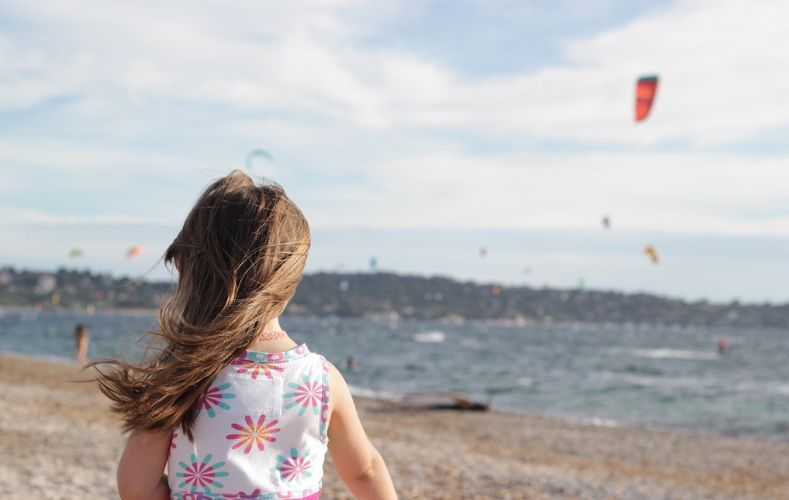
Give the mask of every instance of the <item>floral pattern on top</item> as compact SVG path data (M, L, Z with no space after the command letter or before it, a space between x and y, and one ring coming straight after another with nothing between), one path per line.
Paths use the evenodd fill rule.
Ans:
M230 383L226 383L219 386L211 387L203 394L199 398L197 402L197 410L198 414L202 409L205 409L209 417L213 418L216 414L213 408L217 407L226 410L230 410L231 406L222 400L234 399L236 395L226 390L232 385Z
M308 408L312 409L314 415L319 415L319 406L323 397L323 385L320 380L311 380L305 375L302 384L288 383L288 386L294 390L290 392L283 394L284 399L293 399L284 406L285 410L300 406L298 414L303 416Z
M303 344L289 351L277 352L244 351L220 370L195 403L195 418L188 440L182 427L174 429L169 451L168 474L171 499L176 500L297 500L316 500L320 493L324 459L327 448L329 381L328 363L322 356L312 353Z
M261 496L261 491L259 488L254 490L250 493L244 493L242 490L237 493L226 493L222 494L221 498L226 499L250 500L254 499L264 498L266 497Z
M284 352L272 352L274 353L247 350L242 356L246 359L261 363L282 363L292 361L303 358L309 355L310 352L306 344L301 344L295 348Z
M304 478L308 478L312 476L311 467L312 469L312 463L309 451L305 450L301 455L296 448L291 448L289 457L281 455L277 456L278 465L273 469L279 472L282 479L291 482L296 482L300 481Z
M177 477L183 480L178 486L179 488L190 487L192 492L197 492L200 488L204 493L211 494L211 488L222 488L224 485L216 479L230 475L225 471L219 471L226 463L221 461L210 465L212 454L208 453L199 463L196 454L191 454L191 461L190 465L180 460L179 465L183 470L176 473Z
M284 368L277 363L259 362L249 358L245 355L236 359L231 362L231 366L237 366L236 373L241 374L248 374L253 380L257 380L259 376L273 381L273 373L282 373Z
M277 439L271 435L278 432L282 429L275 427L279 420L272 420L268 423L264 425L266 419L265 415L260 415L256 423L252 417L248 415L245 417L246 427L236 423L231 424L231 427L240 432L236 434L227 434L226 439L238 441L231 447L234 449L244 446L244 453L248 455L254 446L260 451L264 450L264 441L273 442Z

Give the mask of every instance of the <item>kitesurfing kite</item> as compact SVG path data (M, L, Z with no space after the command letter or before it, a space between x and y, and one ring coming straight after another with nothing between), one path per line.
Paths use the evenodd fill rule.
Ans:
M601 222L603 226L606 230L610 229L611 221L610 216L606 215L602 217Z
M645 120L648 116L652 107L656 94L658 83L658 76L654 75L649 76L645 76L638 79L636 90L635 115L635 121L638 122Z
M482 258L486 257L487 253L487 251L486 247L481 247L479 251L480 257Z
M78 248L72 248L69 253L69 257L72 258L82 257L83 253L82 249Z
M134 257L143 253L144 253L144 249L142 246L138 245L134 245L128 249L126 256L127 259L130 259Z
M254 149L247 155L246 162L246 167L250 170L252 170L256 163L255 158L263 159L262 160L267 163L274 163L274 158L272 154L266 150L262 149Z
M655 248L651 245L648 245L644 247L643 252L650 258L654 265L659 263L659 256Z

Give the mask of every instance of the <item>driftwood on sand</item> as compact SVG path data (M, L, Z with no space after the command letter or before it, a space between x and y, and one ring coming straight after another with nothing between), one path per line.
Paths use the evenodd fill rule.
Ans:
M412 410L445 410L468 411L489 411L490 407L490 402L484 403L472 400L464 396L454 393L413 393L406 395L403 399L402 408Z

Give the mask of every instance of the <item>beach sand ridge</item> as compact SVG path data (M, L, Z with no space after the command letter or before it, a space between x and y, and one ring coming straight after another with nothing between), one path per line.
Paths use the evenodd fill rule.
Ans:
M595 426L546 417L495 412L467 413L405 410L387 402L356 397L361 418L372 440L385 458L402 499L620 498L624 499L655 498L789 498L789 443L680 433L651 429ZM94 385L72 382L86 376L75 365L6 355L0 357L0 457L0 499L52 498L115 499L115 467L124 442L119 423ZM334 472L331 462L327 460L323 499L353 499Z

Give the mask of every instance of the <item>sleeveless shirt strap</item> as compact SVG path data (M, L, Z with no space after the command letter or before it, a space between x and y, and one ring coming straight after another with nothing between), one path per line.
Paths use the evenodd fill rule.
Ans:
M329 375L329 368L327 360L322 356L320 356L322 364L322 396L320 416L320 438L323 444L327 444L328 442L329 405L330 392Z

